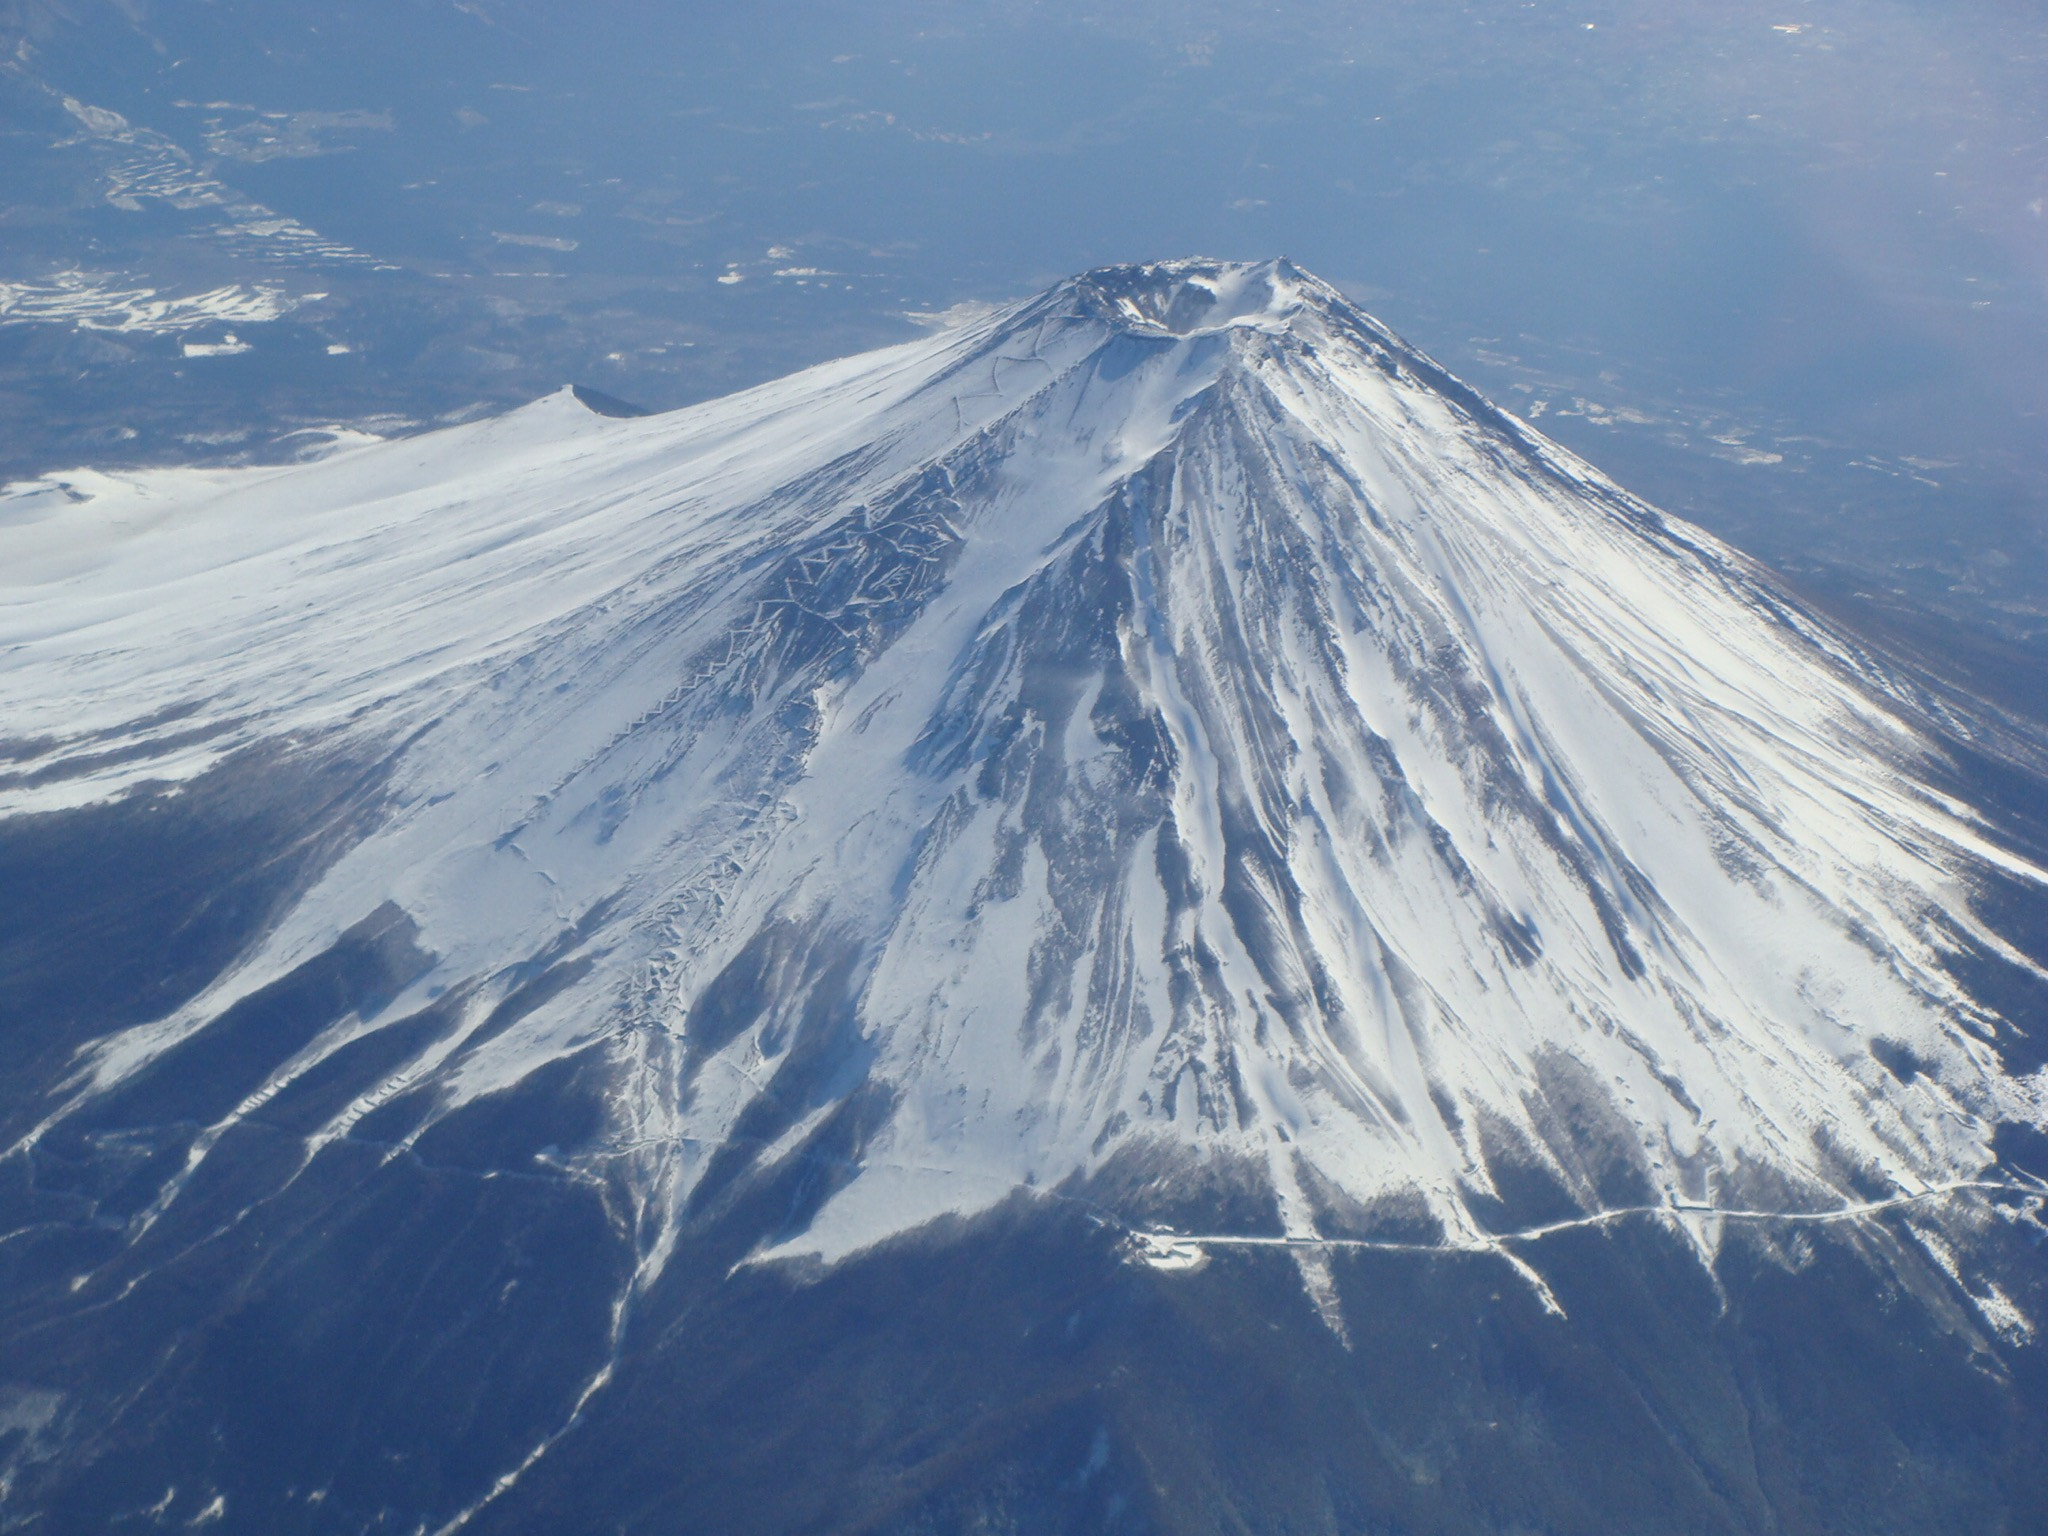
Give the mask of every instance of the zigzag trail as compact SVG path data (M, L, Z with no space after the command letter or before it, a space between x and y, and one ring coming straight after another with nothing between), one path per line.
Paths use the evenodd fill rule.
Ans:
M1948 1197L1961 1192L1989 1192L2041 1199L2048 1198L2048 1184L1992 1180L1957 1180L1924 1190L1821 1211L1770 1211L1681 1203L1617 1207L1527 1228L1489 1233L1486 1243L1430 1243L1306 1235L1255 1235L1212 1233L1182 1233L1170 1228L1130 1228L1128 1234L1145 1257L1168 1257L1176 1249L1229 1247L1328 1250L1346 1249L1416 1253L1482 1252L1499 1243L1533 1242L1562 1232L1602 1227L1635 1217L1649 1217L1681 1222L1707 1219L1790 1224L1851 1221Z
M1215 1159L1256 1170L1284 1236L1202 1238L1315 1252L1362 1243L1315 1234L1311 1182L1361 1205L1420 1202L1442 1230L1503 1247L1625 1217L1676 1221L1709 1261L1719 1221L1840 1221L1987 1178L2001 1124L2048 1124L2048 1078L2006 1065L2017 1028L1980 996L1976 967L2043 974L1982 916L1987 891L2048 880L2002 842L1949 775L1953 716L1733 549L1642 504L1290 265L1185 261L1091 272L959 331L834 364L668 417L601 419L563 393L507 417L286 468L75 477L0 494L0 716L35 752L0 780L0 814L59 813L198 780L244 752L336 752L378 767L381 801L239 962L183 1007L96 1043L6 1139L11 1157L149 1087L249 1000L379 920L403 925L419 965L278 1054L207 1118L145 1212L165 1212L231 1128L402 1021L446 1020L360 1083L305 1141L308 1159L398 1107L411 1137L572 1057L603 1082L601 1127L559 1167L617 1192L645 1288L707 1210L804 1156L840 1158L848 1173L757 1257L838 1259L1021 1189L1077 1190L1142 1155L1191 1180ZM1605 1167L1630 1173L1662 1203L1488 1239L1478 1218L1512 1163L1535 1165L1589 1210ZM1768 1186L1809 1209L1769 1213L1739 1192Z

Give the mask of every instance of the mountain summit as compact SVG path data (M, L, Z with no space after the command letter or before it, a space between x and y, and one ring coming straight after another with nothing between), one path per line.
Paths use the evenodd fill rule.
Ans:
M418 1103L410 1130L567 1056L605 1057L616 1112L582 1157L622 1172L658 1249L718 1184L827 1140L850 1161L846 1181L782 1245L837 1255L934 1217L1087 1175L1134 1146L1255 1166L1295 1235L1386 1209L1460 1244L1486 1241L1504 1159L1544 1170L1579 1205L1828 1204L1970 1177L2034 1089L1999 1070L2000 1021L1957 983L1954 958L2002 948L1970 911L1973 872L2038 876L1941 791L1916 695L1733 551L1639 503L1409 350L1325 285L1287 265L1194 262L1095 271L978 325L659 419L611 422L559 395L512 417L293 468L82 483L92 500L10 528L14 582L5 711L19 733L54 743L7 791L18 809L77 803L285 739L381 763L376 810L249 954L176 1011L103 1041L53 1112L58 1123L168 1067L244 1003L388 909L421 953L400 988L299 1041L207 1120L177 1181L243 1116L434 999L444 1026L342 1105L310 1140L340 1135L401 1091Z
M582 1405L609 1380L636 1308L707 1234L779 1192L723 1263L841 1262L894 1238L1045 1200L1130 1228L1169 1266L1241 1241L1283 1239L1341 1332L1332 1243L1505 1259L1554 1308L1537 1236L1642 1218L1711 1263L1730 1223L1906 1210L1932 1234L2015 1191L1998 1149L2043 1120L2038 1021L2008 1015L2044 973L1982 914L2048 879L1972 806L1954 755L1960 718L1721 542L1634 499L1291 265L1182 261L1094 271L969 326L668 415L615 420L561 393L510 416L284 468L65 477L0 500L0 709L14 738L0 824L114 838L143 806L241 828L249 868L215 858L185 921L219 951L205 973L169 962L88 1030L74 1008L6 1102L13 1163L67 1168L67 1198L108 1237L76 1273L82 1298L124 1296L172 1255L157 1229L195 1201L236 1232L362 1150L591 1190L621 1241ZM1955 1301L1989 1337L2029 1338L2032 1304L1958 1272Z

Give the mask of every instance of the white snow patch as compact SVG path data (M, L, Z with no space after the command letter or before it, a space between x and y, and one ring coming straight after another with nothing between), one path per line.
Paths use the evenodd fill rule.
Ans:
M455 1105L602 1037L618 1074L607 1157L634 1194L649 1277L675 1242L690 1189L805 1036L820 1067L766 1153L784 1160L863 1082L891 1105L810 1227L762 1255L838 1257L923 1224L1086 1177L1139 1140L1263 1167L1303 1237L1296 1160L1359 1204L1419 1201L1463 1247L1483 1242L1466 1200L1490 1181L1473 1126L1498 1125L1570 1179L1569 1124L1593 1125L1708 1251L1727 1215L1699 1202L1744 1165L1766 1168L1825 1210L1847 1158L1912 1191L1975 1176L1998 1116L2041 1116L2039 1085L2013 1081L1972 1032L1985 1016L1949 969L1956 943L1994 944L1967 899L1981 870L2042 878L1929 781L1940 747L1905 686L1704 532L1659 516L1535 434L1476 415L1419 356L1291 266L1178 263L1098 275L920 339L671 415L609 420L561 392L509 415L277 468L69 475L0 491L0 719L39 747L34 772L0 777L0 815L62 809L196 776L255 743L337 741L389 758L388 810L232 972L173 1014L109 1039L79 1067L78 1095L102 1092L391 901L413 918L436 969L351 1035L400 1017L436 987L494 987L602 906L576 983L482 1048L458 1050L475 1017L320 1133L423 1081ZM713 982L779 933L795 934L717 1050L699 1046ZM1880 1039L1930 1065L1909 1085L1874 1064Z
M304 303L325 297L324 293L293 296L277 285L227 285L196 294L168 294L154 287L125 285L116 277L73 270L35 281L0 281L0 323L73 324L83 329L143 333L177 333L210 323L253 324L277 320Z

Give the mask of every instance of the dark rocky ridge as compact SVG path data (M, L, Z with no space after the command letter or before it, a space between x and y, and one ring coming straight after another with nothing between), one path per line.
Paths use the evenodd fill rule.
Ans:
M752 1263L860 1177L904 1090L876 1069L884 1033L858 1011L873 948L853 919L763 922L694 997L675 1046L680 1097L733 1042L757 1034L771 1069L681 1207L672 1257L650 1266L647 1207L621 1146L619 1040L655 1027L639 1014L467 1099L445 1082L543 1010L577 1003L630 913L606 897L567 912L553 940L422 996L439 958L430 915L379 903L317 952L23 1140L0 1163L0 1521L65 1532L192 1524L233 1531L934 1531L1873 1532L2044 1528L2048 1369L2029 1320L2048 1315L2039 1197L1985 1192L1841 1223L1733 1222L1710 1269L1664 1212L1454 1254L1329 1249L1321 1308L1290 1252L1219 1247L1188 1272L1136 1263L1134 1229L1292 1232L1265 1167L1134 1134L1102 1168L907 1232L837 1262ZM327 744L237 756L173 794L151 785L104 805L0 823L0 987L16 1013L6 1045L14 1138L72 1092L77 1049L177 1006L267 942L288 905L395 816L385 776ZM966 787L898 877L905 883L977 802L1029 809L1001 838L976 904L1014 899L1033 848L1048 850L1054 904L1084 913L1118 853L1166 816L1178 754L1116 640L1158 606L1141 553L1174 516L1172 465L1161 459L1093 510L1102 532L1013 589L961 658L906 762ZM971 548L977 497L992 503L1009 441L998 431L739 568L758 625L682 659L703 670L636 721L663 751L639 786L686 774L692 731L775 697L759 758L777 773L825 735L828 689L860 676L928 610ZM1614 1100L1581 1061L1560 1053L1529 1062L1530 1138L1443 1101L1433 1111L1483 1146L1491 1187L1466 1203L1494 1234L1657 1196ZM1305 899L1249 793L1224 805L1220 905L1271 985L1271 1031L1307 1029L1327 995L1284 974ZM1595 933L1628 983L1641 981L1657 891L1618 879L1505 773L1493 785L1601 907ZM1174 418L1187 439L1243 473L1251 504L1289 506L1245 367ZM1430 390L1539 481L1560 473L1534 440L1361 319L1353 340ZM1958 749L1943 760L1969 802L1995 805L2018 847L2038 838L2039 779L2024 761ZM1371 835L1396 845L1402 820L1463 891L1478 877L1381 740ZM1300 1178L1319 1233L1439 1243L1433 1215ZM1123 379L1203 326L1180 293L1090 354L1084 381ZM1222 1070L1166 1083L1166 1120L1256 1124L1244 1078ZM1037 952L1020 1033L1043 1032L1087 946L1062 929ZM1419 690L1489 751L1501 737L1483 681L1417 672ZM1159 293L1156 268L1093 275L1042 302L1056 319ZM1273 518L1243 563L1277 591L1316 547L1307 519ZM1225 678L1260 677L1281 648L1246 620L1205 652ZM1503 905L1486 931L1513 975L1543 959L1543 935ZM1997 1041L2020 1071L2041 1034L2033 993L2013 988ZM1738 1167L1725 1195L1799 1209L1805 1190L1771 1167ZM1902 1093L1944 1069L1912 1043L1880 1036L1870 1050ZM1080 723L1107 747L1082 800L1050 747ZM598 848L631 827L632 803L608 784L574 822ZM2031 886L1982 887L2002 933L2033 949ZM1203 901L1185 846L1162 838L1155 869L1177 911ZM854 497L858 455L778 492L787 504ZM688 625L693 589L630 617L636 647ZM2037 1165L2038 1131L2009 1124L1996 1148L2015 1183ZM1891 1186L1844 1154L1841 1187L1875 1199ZM1219 962L1189 945L1184 989L1214 988ZM1998 1331L1980 1301L1993 1285L2023 1322ZM1615 493L1611 510L1662 536L1654 514ZM1302 352L1287 336L1245 345L1257 361ZM312 1066L287 1070L308 1043L343 1037ZM1507 1257L1539 1270L1561 1316ZM1334 469L1312 507L1342 506ZM1084 712L1077 677L1105 676ZM809 1125L789 1156L759 1155Z

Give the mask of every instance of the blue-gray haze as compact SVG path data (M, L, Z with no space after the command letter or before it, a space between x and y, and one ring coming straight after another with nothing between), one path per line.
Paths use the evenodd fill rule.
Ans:
M899 335L956 303L1011 299L1088 265L1178 254L1291 255L1656 501L1700 519L1822 591L1952 646L1967 627L1979 669L2025 682L1999 644L2042 637L2048 432L2048 26L2037 7L1994 0L1735 0L1491 0L1459 5L1020 0L575 5L539 0L156 1L11 0L0 6L0 207L0 470L262 452L283 432L343 420L390 428L529 398L568 379L653 407L677 405ZM275 321L192 330L80 330L40 300L63 274L171 296L270 282L301 303ZM186 356L230 331L242 350ZM273 214L308 234L264 233Z

